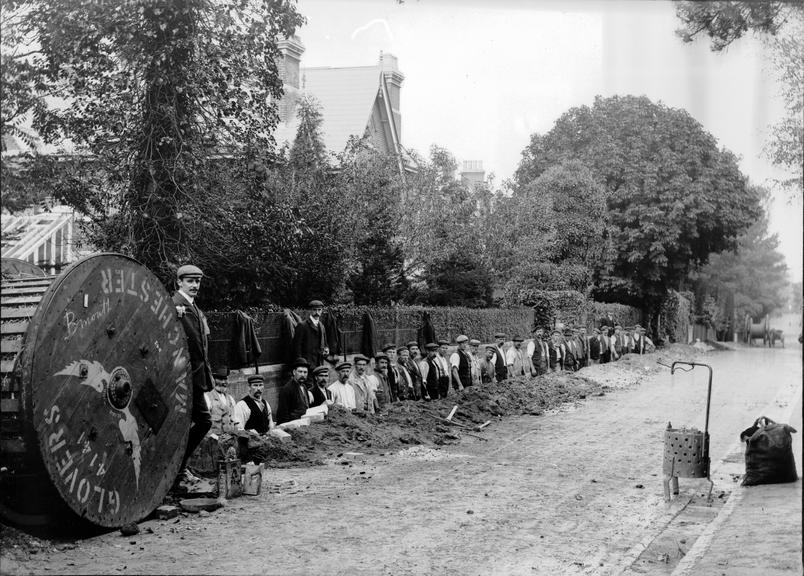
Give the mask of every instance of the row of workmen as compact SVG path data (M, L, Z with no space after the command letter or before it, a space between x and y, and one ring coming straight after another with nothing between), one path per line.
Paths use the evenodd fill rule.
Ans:
M310 407L335 404L352 411L379 412L388 404L402 400L429 400L447 397L451 390L461 390L467 387L500 382L509 378L540 375L552 371L573 371L594 363L603 363L616 360L627 354L643 354L655 348L640 326L625 331L618 325L609 332L608 328L594 329L592 335L588 335L585 328L553 330L548 340L542 327L535 330L534 338L527 341L517 335L508 347L505 333L496 334L495 343L484 347L481 355L481 343L464 335L456 337L457 349L450 353L450 343L444 340L426 345L423 356L416 341L402 346L387 343L375 357L373 369L369 370L370 358L356 354L352 362L342 361L335 366L336 379L332 379L328 365L313 367L302 357L292 363L290 380L280 389L276 417L263 397L264 379L260 374L248 376L248 394L237 403L227 392L228 384L226 370L214 371L215 389L205 395L212 418L212 434L242 429L264 435L276 425L304 417Z

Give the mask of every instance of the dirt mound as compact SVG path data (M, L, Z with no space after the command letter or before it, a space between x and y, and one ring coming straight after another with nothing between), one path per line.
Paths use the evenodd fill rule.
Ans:
M628 355L617 362L591 366L575 373L552 373L534 378L515 378L500 384L471 387L459 392L452 392L448 398L429 402L405 401L390 405L380 414L352 413L338 407L332 407L325 421L289 431L293 439L283 442L271 438L265 448L265 464L272 467L315 465L346 452L381 453L395 451L417 445L429 446L456 443L465 434L478 434L473 428L488 421L511 415L540 415L551 408L591 396L604 394L607 390L632 386L651 373L664 369L657 361L667 365L678 359L693 360L698 352L690 346L672 344L655 353L642 356ZM458 408L452 425L444 420L455 404Z
M428 402L404 401L390 405L380 414L352 413L338 407L332 407L325 421L289 431L293 439L288 442L272 441L267 452L266 465L276 467L303 464L316 464L347 451L357 451L371 453L393 451L413 445L437 445L457 442L461 436L484 422L505 416L526 414L541 415L544 410L594 394L603 394L601 386L580 374L558 373L535 378L516 378L500 384L467 388L444 399ZM451 424L444 421L455 404L458 408Z

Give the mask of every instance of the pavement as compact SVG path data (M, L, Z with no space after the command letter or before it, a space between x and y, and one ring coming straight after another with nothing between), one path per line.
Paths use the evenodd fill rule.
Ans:
M713 470L712 476L716 486L726 487L732 481L733 490L727 502L673 571L672 576L699 575L704 576L784 576L804 574L804 562L802 556L802 463L804 456L801 443L804 432L802 421L802 386L799 378L798 384L790 388L785 397L777 399L780 404L786 404L787 422L799 431L793 435L793 447L799 479L793 483L741 487L733 483L734 475L744 473L744 444L737 445Z

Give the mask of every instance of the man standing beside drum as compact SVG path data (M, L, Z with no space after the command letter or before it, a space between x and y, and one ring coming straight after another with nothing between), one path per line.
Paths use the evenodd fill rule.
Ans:
M193 265L183 265L177 269L177 281L178 289L172 297L177 313L186 335L192 374L192 399L191 426L185 453L176 482L177 487L188 489L201 480L187 469L187 461L201 442L211 426L211 416L205 400L205 392L212 390L214 381L208 355L208 342L209 330L206 318L194 302L199 291L203 273L200 268Z

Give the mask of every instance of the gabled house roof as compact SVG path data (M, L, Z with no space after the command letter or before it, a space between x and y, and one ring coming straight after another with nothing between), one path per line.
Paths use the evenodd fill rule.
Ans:
M329 67L305 68L300 69L302 87L297 91L287 91L286 98L292 99L287 108L288 117L280 124L275 134L275 138L278 145L285 143L291 144L295 138L298 127L297 108L296 103L303 93L312 95L320 105L323 119L322 128L323 141L327 149L332 152L341 152L352 135L363 136L366 132L373 110L375 102L381 90L381 83L385 81L379 66L363 66L338 68Z

